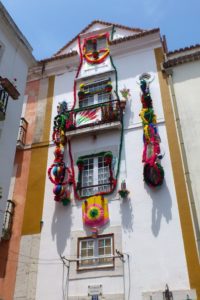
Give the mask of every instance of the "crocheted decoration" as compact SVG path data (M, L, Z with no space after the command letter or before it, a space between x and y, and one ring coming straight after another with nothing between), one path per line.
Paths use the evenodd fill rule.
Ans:
M140 87L142 92L141 99L142 105L142 109L140 113L140 116L142 120L144 133L143 136L144 146L142 160L144 164L144 171L143 173L144 177L144 181L151 187L156 187L162 185L164 178L164 172L163 168L160 163L162 157L160 149L160 137L156 125L157 121L156 120L156 116L154 113L151 95L150 94L148 81L143 78L140 81Z

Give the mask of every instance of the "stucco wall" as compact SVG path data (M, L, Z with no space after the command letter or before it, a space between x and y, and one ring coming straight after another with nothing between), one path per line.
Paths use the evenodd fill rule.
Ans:
M126 258L124 270L126 297L130 286L130 298L142 299L142 293L157 290L164 290L167 282L171 289L189 289L189 284L181 231L172 171L170 159L157 72L153 49L144 49L130 54L113 57L118 72L119 90L125 86L130 88L131 98L127 106L124 118L124 136L121 167L119 179L119 185L122 179L126 179L127 187L130 192L129 197L126 201L122 201L116 193L108 197L109 201L110 222L102 232L111 232L114 227L121 227L122 233L121 243L122 251L129 254L129 263ZM54 202L52 190L54 185L46 177L43 217L39 257L40 261L47 259L51 262L48 266L38 265L36 300L51 299L62 299L63 289L65 290L67 270L59 259L60 255L70 258L75 257L78 249L74 249L74 254L71 253L71 236L74 232L81 231L82 235L86 234L82 221L81 203L77 202L67 207ZM138 77L144 72L150 72L154 79L150 86L154 109L158 119L158 127L165 155L162 162L165 172L165 181L162 187L156 190L151 190L143 183L143 168L142 159L143 141L142 137L143 131L139 114L141 107ZM88 284L103 284L103 293L113 295L124 293L124 287L123 276L109 277L106 272L99 277L98 270L96 277L91 279L86 276L69 282L69 296L73 299L80 297L86 297ZM73 137L71 141L73 154L76 158L79 153L88 154L102 150L118 149L120 140L120 132L111 130L103 133L99 133L95 139L89 134L83 137ZM52 126L53 118L56 114L56 106L59 101L67 100L72 103L72 89L73 73L66 73L55 78L54 99L52 114ZM50 146L48 154L48 167L52 164L54 158L53 153L54 146Z
M173 69L173 78L174 90L177 104L181 127L183 138L184 145L186 152L187 161L191 182L194 199L197 215L199 225L200 227L200 191L199 178L200 168L199 153L200 145L199 134L200 130L199 111L200 78L200 61L194 61L196 62L187 63L177 67ZM199 245L200 248L200 241L198 241Z
M0 121L0 145L1 143L0 152L0 185L3 189L3 196L0 202L0 209L1 213L0 224L0 237L1 235L3 219L2 211L5 211L6 203L8 196L10 181L13 165L16 147L16 143L20 120L24 96L25 86L28 67L34 62L28 51L24 49L24 47L21 42L11 28L7 22L4 22L4 19L1 15L0 26L0 42L3 43L4 47L2 55L0 59L0 76L8 78L12 83L15 77L17 80L16 85L19 92L20 96L18 100L13 100L9 97L6 113L6 117L4 121Z

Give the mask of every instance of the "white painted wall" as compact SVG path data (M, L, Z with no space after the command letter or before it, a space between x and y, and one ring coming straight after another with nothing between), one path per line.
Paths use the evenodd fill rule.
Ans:
M183 138L191 181L191 185L192 187L197 214L199 224L200 226L200 187L199 183L200 165L199 155L200 143L199 135L200 131L199 110L200 81L200 64L199 60L194 62L188 63L173 68L173 79L174 89L178 110Z
M120 200L116 192L108 197L109 201L110 222L101 233L111 232L117 227L121 227L122 240L117 243L124 253L128 253L130 257L130 299L142 299L142 293L157 290L164 290L167 282L171 289L189 289L189 283L176 198L165 126L155 59L153 49L147 49L112 58L118 70L119 90L125 86L131 90L131 98L127 106L124 118L124 138L119 185L122 179L126 179L127 187L130 192L130 197L125 201ZM77 254L77 249L71 249L72 237L77 231L81 231L82 235L86 234L82 221L82 215L81 202L75 202L67 208L54 202L52 190L53 186L47 177L46 182L43 216L44 225L42 231L39 258L41 263L45 259L52 263L47 266L40 263L38 267L38 273L36 299L41 300L63 299L63 287L68 269L64 269L64 280L63 276L63 267L59 259L60 254L70 258L75 258ZM160 135L165 151L165 156L162 162L165 172L165 182L159 190L151 190L143 183L143 165L142 161L143 139L143 131L139 114L141 108L140 97L140 90L137 82L139 77L144 72L150 72L155 78L150 87L155 112L158 118L158 126ZM103 284L103 293L112 295L124 293L123 275L109 277L106 271L96 271L96 277L91 279L86 272L84 278L69 281L69 296L87 297L87 288L90 283ZM90 135L71 139L74 158L82 154L97 152L104 150L117 149L120 136L119 132L110 130L104 133L98 134L96 141ZM58 101L66 99L71 103L72 99L73 78L74 74L66 73L56 78L54 93L54 105L52 113L52 126ZM124 267L126 294L127 300L129 279L128 264L127 260ZM48 167L52 164L54 157L53 152L54 146L49 148L48 159ZM69 82L72 86L69 91Z
M17 89L20 93L20 96L18 100L13 100L9 97L5 120L0 122L0 181L0 185L3 189L3 196L0 202L0 238L2 230L3 217L6 206L6 202L8 199L10 180L12 175L13 165L15 155L16 147L16 142L21 114L23 102L26 79L28 68L34 62L33 58L30 53L24 45L19 39L8 22L6 22L0 11L0 41L4 46L4 48L0 60L0 76L8 78L12 83L14 78L18 79L17 80Z

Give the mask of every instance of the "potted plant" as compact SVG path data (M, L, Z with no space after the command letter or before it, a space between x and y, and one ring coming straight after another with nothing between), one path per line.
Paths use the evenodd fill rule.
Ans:
M105 153L104 157L105 163L106 165L110 165L112 161L113 156L112 152L109 151Z
M120 92L123 98L120 102L120 106L122 109L123 110L125 109L126 105L126 103L128 99L130 96L130 89L128 89L125 87L121 90L120 91Z
M84 160L80 158L76 161L76 163L78 167L79 171L82 171L84 166Z
M129 192L126 187L126 183L124 179L121 184L121 189L119 190L118 191L119 194L122 199L128 198L127 197L129 193Z
M112 86L111 82L108 82L105 87L105 92L109 93L110 92L112 91Z
M99 52L96 50L95 49L92 53L92 55L95 60L98 59L99 55Z
M83 100L85 96L84 86L83 82L81 85L80 83L80 89L78 93L79 100Z

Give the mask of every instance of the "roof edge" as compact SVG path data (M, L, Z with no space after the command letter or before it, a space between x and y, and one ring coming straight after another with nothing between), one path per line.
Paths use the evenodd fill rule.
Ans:
M24 45L31 54L32 55L33 48L32 47L26 38L21 31L12 18L0 0L0 11L11 27L12 29L16 34L18 38Z
M97 23L99 23L103 25L111 26L111 25L124 29L134 31L142 32L147 31L139 28L134 28L118 24L99 20L95 20L93 21L89 24L78 34L66 44L52 56L56 56L58 55L72 43L77 39L79 35L84 33L93 25Z
M125 42L131 40L132 40L146 36L157 32L160 32L160 29L158 28L154 28L156 29L153 29L139 33L133 36L128 36L111 41L110 44L111 46L114 45ZM37 62L40 64L42 64L50 62L57 60L58 60L71 57L78 55L78 52L76 51L72 51L72 52L61 55L53 56L49 58L43 59Z
M182 48L176 49L172 51L170 51L167 53L167 57L168 56L184 52L195 49L200 47L200 44L196 44L194 45L189 46Z

